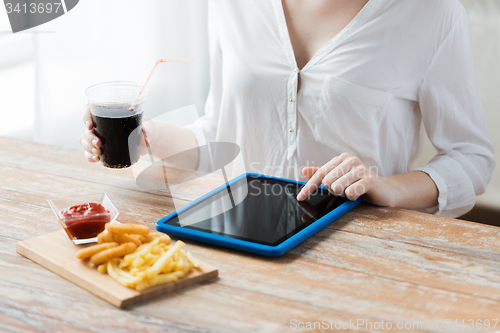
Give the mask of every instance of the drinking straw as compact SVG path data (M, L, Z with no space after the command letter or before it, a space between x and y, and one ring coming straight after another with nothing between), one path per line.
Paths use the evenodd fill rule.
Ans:
M138 101L141 96L146 88L147 85L155 70L159 63L174 62L191 62L194 60L191 58L175 58L171 59L160 59L156 61L148 76L142 86L136 97L132 103L129 109L132 113ZM144 128L142 128L142 132L151 161L152 165L154 164L154 160L149 141ZM167 178L165 167L163 164L163 174L167 191L168 191Z
M160 59L156 61L148 76L142 86L140 90L135 99L131 105L130 109L132 112L134 108L137 103L138 100L143 93L158 64L160 63L171 62L191 62L194 60L191 58L176 58L172 59Z

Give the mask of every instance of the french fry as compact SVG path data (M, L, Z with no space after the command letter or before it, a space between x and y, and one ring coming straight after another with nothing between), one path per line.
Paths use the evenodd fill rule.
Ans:
M105 228L110 232L117 234L134 234L141 235L145 236L149 234L150 230L149 227L143 225L137 224L114 224L108 223L110 224L106 224Z
M114 242L114 238L112 233L108 232L105 230L99 234L97 238L97 242L100 244L106 243L109 242Z
M137 282L135 281L131 281L128 279L121 276L116 270L117 266L116 267L116 262L113 260L111 260L107 262L107 271L110 276L115 280L121 284L127 287L134 287Z
M118 243L112 242L114 243L105 243L91 246L81 249L80 250L76 252L76 258L79 259L84 259L89 258L94 255L104 250L105 250L118 246Z
M162 268L161 274L164 273L169 273L173 271L174 270L173 268L174 264L175 263L171 262L167 264L166 264L163 269Z
M177 261L173 261L167 264L170 268L170 271L177 271L178 269L178 263Z
M162 274L157 276L153 278L148 281L141 282L136 284L135 288L139 291L159 285L171 282L177 281L179 277L183 275L178 274L183 272L172 272L174 273Z
M151 235L144 236L143 235L144 239L143 243L148 243L155 239L155 238L159 238L157 237L155 237L150 234Z
M138 235L134 235L142 242L140 243L145 243L149 242L147 241L148 237L147 239L148 236Z
M151 248L151 253L158 254L162 253L162 247L158 246L160 245L156 245Z
M158 238L160 238L160 243L162 243L166 245L170 245L171 243L171 239L168 235L164 234Z
M147 257L145 262L141 267L141 269L145 269L151 267L156 261L160 256L159 255L155 255L150 253L144 257Z
M128 242L132 242L137 245L135 246L140 246L142 243L137 237L133 235L123 234L114 234L113 237L115 241L116 242L120 244L126 243Z
M177 267L179 271L183 271L185 272L189 269L187 260L184 257L181 251L176 252L179 254L177 262Z
M146 274L147 277L151 279L152 278L160 273L160 272L168 261L176 254L178 250L185 246L185 243L179 240L168 250L168 251L162 254L159 258L151 267L147 269Z
M99 252L90 257L90 262L94 264L94 265L98 265L115 258L121 257L127 254L134 252L137 247L134 243L124 243L124 244Z
M132 261L131 265L133 268L137 268L141 266L146 262L144 258L142 257L138 257L136 258Z
M124 260L128 262L131 262L137 257L145 255L145 254L150 252L150 250L154 245L158 244L159 240L160 239L156 240L153 240L152 242L141 245L138 249L138 250L133 253L129 254L124 257Z
M146 242L149 242L156 238L160 238L160 243L167 245L171 244L171 238L167 235L163 233L159 232L151 232L150 234L146 236Z
M176 281L190 272L193 267L200 267L200 262L189 253L182 250L185 245L181 240L172 245L171 237L161 232L150 232L148 227L137 224L111 224L107 223L104 231L98 235L98 245L87 247L77 252L77 258L84 259L89 258L90 262L97 266L97 270L102 273L106 273L122 285L141 291L148 288Z
M190 252L188 252L187 251L186 256L188 260L193 266L193 267L198 268L199 268L201 264L200 263L199 261L192 256Z
M138 277L141 277L143 280L144 282L146 279L146 272L144 271L140 271L134 274L134 275Z
M122 277L134 283L140 282L142 279L138 277L134 276L128 272L125 271L121 269L115 264L114 262L113 267L118 274Z
M130 264L124 261L125 260L120 260L118 264L118 267L122 269L124 269L128 267L129 265Z
M98 271L102 273L106 273L107 271L107 263L102 263L104 264L99 265L97 269Z
M174 272L178 278L179 278L185 275L185 273L184 272L176 271L178 272Z
M188 259L186 253L185 254L183 250L182 254L185 261L186 269L185 268L185 273L188 273L193 267L193 266L189 260Z
M138 247L134 253L136 253L140 251L142 251L143 248L148 247L151 245L148 243L144 243L142 244Z

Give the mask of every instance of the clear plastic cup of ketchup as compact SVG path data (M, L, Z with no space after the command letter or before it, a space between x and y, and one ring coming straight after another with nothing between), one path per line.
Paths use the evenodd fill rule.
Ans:
M119 214L118 211L106 194L96 194L92 195L87 195L47 200L68 236L74 244L83 244L97 242L97 235L105 229L105 223L114 222Z

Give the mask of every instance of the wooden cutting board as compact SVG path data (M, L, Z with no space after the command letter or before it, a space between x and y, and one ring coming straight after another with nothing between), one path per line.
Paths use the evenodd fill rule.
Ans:
M212 266L203 262L198 269L194 269L187 275L175 282L155 287L139 292L134 289L123 286L111 278L109 275L100 273L86 260L84 261L76 259L75 252L84 246L75 246L68 238L64 230L56 232L16 243L16 251L20 254L28 258L73 283L81 287L112 304L118 307L124 307L132 305L149 298L177 290L218 276L218 270Z

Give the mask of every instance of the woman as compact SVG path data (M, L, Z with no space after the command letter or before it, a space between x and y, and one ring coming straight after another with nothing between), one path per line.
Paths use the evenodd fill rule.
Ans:
M240 146L246 170L297 179L303 176L310 179L298 197L301 201L322 183L335 194L354 200L363 193L366 201L377 205L415 209L455 217L473 208L476 194L484 192L495 164L491 144L487 138L485 122L473 69L466 14L458 0L423 1L373 0L270 0L248 1L217 0L209 3L209 44L211 60L211 86L204 116L191 126L184 128L166 125L152 133L155 142L159 142L173 152L190 148L205 140L234 142ZM426 167L412 170L412 164L419 150L419 135L421 122L438 153ZM90 162L98 160L100 142L91 131L92 125L87 111L85 118L87 129L81 140ZM203 168L205 159L199 158L191 167ZM169 140L162 133L174 133Z

